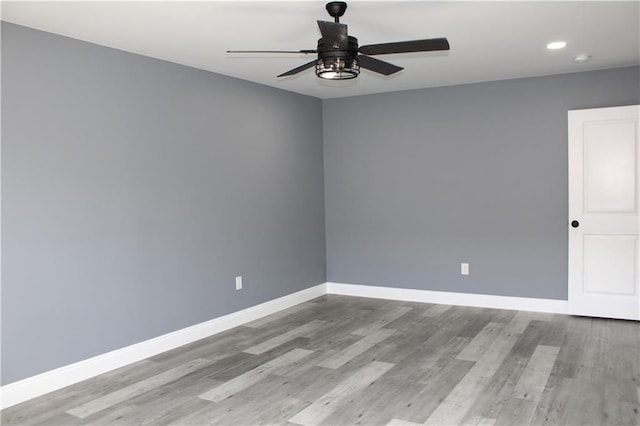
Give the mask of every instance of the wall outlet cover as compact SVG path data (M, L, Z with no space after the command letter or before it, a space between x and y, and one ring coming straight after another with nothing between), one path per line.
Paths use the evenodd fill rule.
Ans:
M461 274L464 275L469 275L469 264L467 263L461 263Z

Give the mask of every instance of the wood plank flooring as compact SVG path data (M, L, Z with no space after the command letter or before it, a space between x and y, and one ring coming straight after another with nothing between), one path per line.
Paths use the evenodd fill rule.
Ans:
M275 424L308 426L333 425L640 425L640 326L639 322L586 318L525 312L427 304L327 295L253 322L68 387L0 412L2 425L238 425Z

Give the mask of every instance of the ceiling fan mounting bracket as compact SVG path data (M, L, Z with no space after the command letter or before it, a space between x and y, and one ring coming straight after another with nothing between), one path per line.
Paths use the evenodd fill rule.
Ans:
M339 18L344 15L347 8L346 2L334 1L335 2L330 2L326 4L326 9L330 16L334 17L335 22L339 22Z

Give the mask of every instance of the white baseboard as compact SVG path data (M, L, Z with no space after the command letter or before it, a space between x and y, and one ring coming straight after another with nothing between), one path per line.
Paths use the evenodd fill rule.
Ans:
M151 339L65 366L3 386L2 385L0 406L3 409L101 374L198 340L210 336L326 294L326 284L321 284L316 286L220 317Z
M327 294L334 294L365 297L428 303L455 305L502 309L568 314L568 302L563 300L529 298L462 293L445 292L424 290L384 287L327 282Z

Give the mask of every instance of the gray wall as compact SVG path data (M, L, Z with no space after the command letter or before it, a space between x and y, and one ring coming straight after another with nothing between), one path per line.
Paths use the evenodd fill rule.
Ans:
M2 380L4 384L242 309L326 281L321 108L320 100L4 23L2 25ZM234 276L243 274L245 290L234 291Z
M567 299L567 110L635 104L640 102L638 67L505 81L331 100L324 101L325 204L326 208L328 280L336 282L458 292L560 299ZM470 262L470 276L460 276L460 262Z

